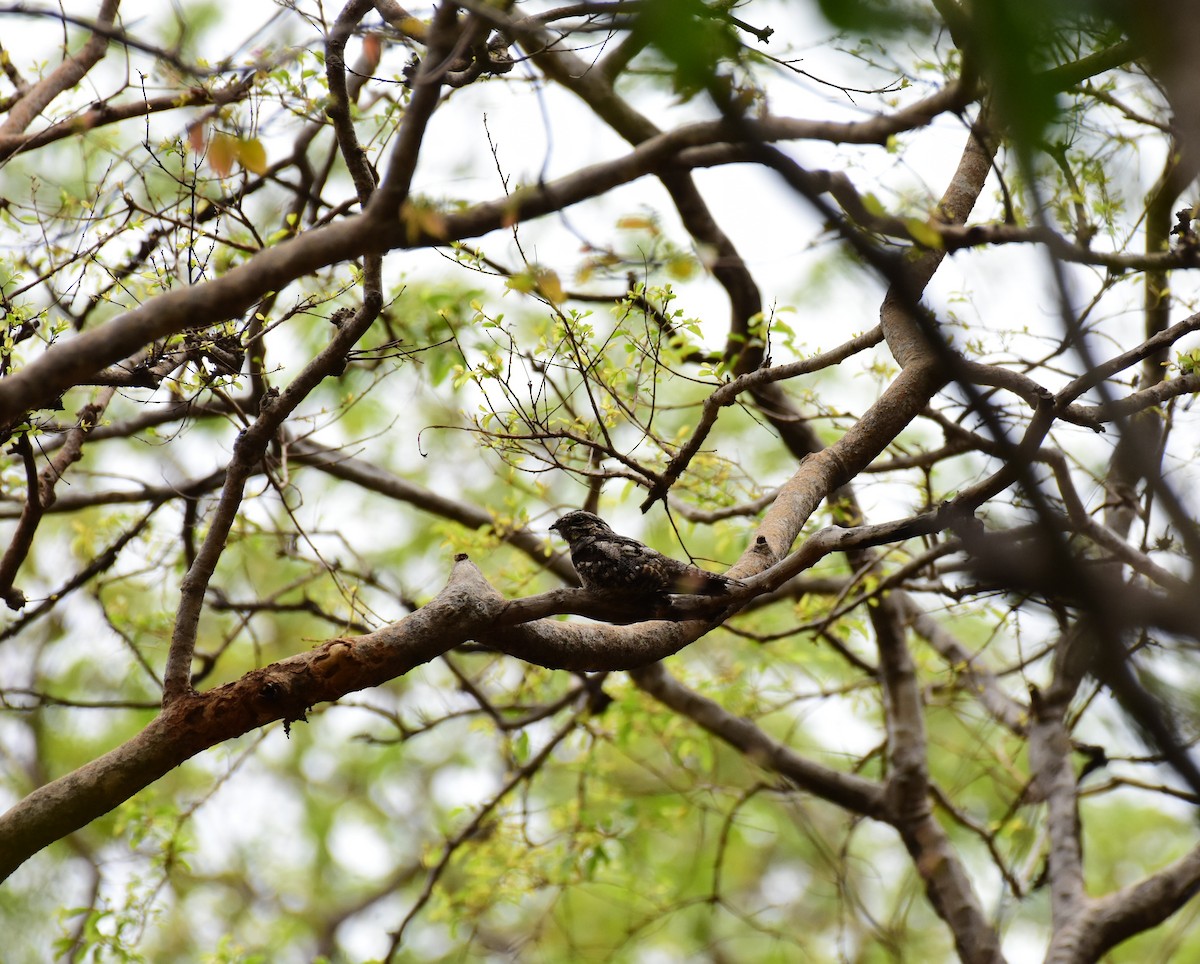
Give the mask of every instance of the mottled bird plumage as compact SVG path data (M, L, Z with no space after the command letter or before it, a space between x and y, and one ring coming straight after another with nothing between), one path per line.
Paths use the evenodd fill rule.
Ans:
M723 595L741 584L737 581L666 556L629 537L616 533L600 517L585 511L573 511L559 518L550 528L560 534L569 544L573 566L585 588L604 591L621 590L636 594L682 593L708 595Z

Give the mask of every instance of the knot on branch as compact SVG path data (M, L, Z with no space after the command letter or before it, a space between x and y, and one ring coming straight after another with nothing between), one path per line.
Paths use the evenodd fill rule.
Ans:
M354 657L353 644L342 637L325 642L312 656L311 671L324 682L336 686L342 681L348 683L358 671L357 661Z
M768 568L780 560L777 552L773 549L765 535L757 535L751 550L756 561L760 563L758 572Z

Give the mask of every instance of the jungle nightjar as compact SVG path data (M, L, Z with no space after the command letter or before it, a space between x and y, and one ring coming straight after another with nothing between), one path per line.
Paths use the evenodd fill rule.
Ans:
M616 533L600 517L585 511L571 511L549 527L560 534L569 544L573 565L586 589L610 591L619 590L636 594L682 593L708 595L724 595L743 584L738 581L665 556L633 539Z

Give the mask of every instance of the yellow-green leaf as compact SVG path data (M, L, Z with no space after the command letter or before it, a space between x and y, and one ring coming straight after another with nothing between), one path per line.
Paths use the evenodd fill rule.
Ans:
M255 174L264 174L268 167L265 149L258 138L239 140L237 148L237 158L242 167Z
M914 218L907 218L905 222L905 226L913 240L927 248L935 250L942 250L944 245L941 235L929 222Z

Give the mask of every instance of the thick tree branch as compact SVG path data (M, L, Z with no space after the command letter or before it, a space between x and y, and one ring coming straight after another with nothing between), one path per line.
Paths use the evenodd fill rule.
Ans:
M652 138L621 158L585 167L558 180L520 190L496 200L476 205L462 212L445 212L431 217L389 206L389 195L376 191L367 213L314 229L268 248L218 278L200 284L172 289L102 326L61 341L0 382L0 423L10 422L53 399L94 372L131 355L159 339L199 325L208 325L239 315L265 295L321 268L372 252L439 245L509 227L515 219L527 220L563 209L671 165L678 151L690 144L708 142L732 135L727 123L722 121L697 124ZM812 127L805 121L763 121L760 136L771 140L812 134ZM412 162L414 146L402 136L396 145L397 184L404 180L402 166Z
M1029 764L1033 782L1028 797L1032 802L1044 802L1047 806L1048 856L1052 922L1056 931L1070 926L1080 916L1085 900L1076 777L1071 762L1072 746L1065 722L1068 692L1061 686L1056 688L1053 698L1047 699L1037 689L1031 692L1031 719L1029 727ZM1076 627L1074 634L1083 631Z
M1094 901L1071 924L1067 932L1055 936L1046 957L1046 964L1088 964L1099 959L1110 949L1126 939L1149 930L1163 922L1195 897L1200 890L1200 848L1195 848L1189 853L1156 873L1127 887Z
M109 41L106 28L112 29L119 5L119 0L102 0L91 35L79 51L66 59L47 76L24 92L8 112L8 117L0 127L0 151L10 146L6 139L24 132L29 125L52 101L65 92L74 88L105 55Z
M708 632L713 624L703 619L677 623L652 622L626 626L568 623L546 620L499 628L507 604L471 562L459 557L446 587L432 601L403 619L367 636L331 639L312 650L250 672L238 680L202 694L186 691L165 702L163 712L134 738L87 765L34 791L0 818L0 880L37 851L104 814L200 751L277 720L302 721L310 707L395 678L473 638L493 648L547 667L587 671L630 669L659 661Z
M501 601L499 595L480 590L487 585L473 565L463 560L456 565L447 586L426 606L398 622L370 635L328 641L311 651L277 662L204 694L185 693L165 705L163 712L135 737L92 762L36 790L0 817L0 878L6 877L34 853L110 810L202 750L278 720L301 721L310 707L398 677L489 628Z

